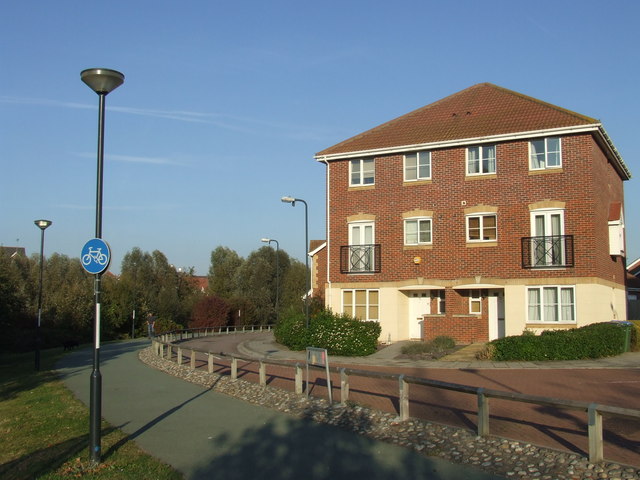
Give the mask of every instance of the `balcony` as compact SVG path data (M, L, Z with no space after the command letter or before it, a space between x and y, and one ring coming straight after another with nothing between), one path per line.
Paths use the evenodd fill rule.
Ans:
M380 244L371 244L367 245L359 245L341 246L340 251L340 269L341 273L379 273L381 264L381 248Z
M522 245L522 268L566 268L574 266L574 248L573 235L559 235L560 236L524 237L521 239Z

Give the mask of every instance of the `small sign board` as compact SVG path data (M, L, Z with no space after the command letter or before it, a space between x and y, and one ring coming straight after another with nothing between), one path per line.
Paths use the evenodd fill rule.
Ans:
M81 264L86 271L91 274L100 274L107 270L111 259L111 252L107 243L99 238L95 238L88 241L83 247L81 254Z
M324 367L326 371L326 378L329 400L330 404L333 403L332 398L332 391L327 350L313 347L307 347L306 350L307 354L306 369L307 382L306 383L306 392L308 397L309 391L309 365L317 367Z

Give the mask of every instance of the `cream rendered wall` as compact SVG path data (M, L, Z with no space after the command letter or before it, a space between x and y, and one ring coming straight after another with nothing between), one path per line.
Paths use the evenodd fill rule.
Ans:
M408 315L408 301L407 296L397 289L397 287L386 287L378 285L342 285L332 284L327 291L325 297L327 299L326 304L333 311L337 313L342 313L342 290L347 288L368 289L377 289L379 292L379 322L381 326L381 333L378 341L385 342L389 341L394 342L407 339L409 334Z
M576 318L576 323L560 323L556 324L544 323L526 324L527 312L527 285L515 285L505 286L505 336L520 335L526 329L539 333L545 329L581 327L589 324L614 320L626 320L626 291L621 288L617 288L611 285L605 285L593 283L575 284Z

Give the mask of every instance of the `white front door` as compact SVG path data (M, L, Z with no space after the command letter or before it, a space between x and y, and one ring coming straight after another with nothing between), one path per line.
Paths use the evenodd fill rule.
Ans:
M409 293L409 335L411 339L423 339L423 315L430 313L430 295L429 291L417 291Z
M504 302L504 295L503 291L490 291L488 299L489 333L489 341L496 339L505 337L505 325Z

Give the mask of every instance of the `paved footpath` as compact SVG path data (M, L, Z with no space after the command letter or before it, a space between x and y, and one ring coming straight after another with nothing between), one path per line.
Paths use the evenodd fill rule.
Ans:
M317 480L326 479L337 480L359 478L371 480L430 479L483 480L504 478L466 467L427 457L403 448L370 439L345 430L300 419L241 401L164 374L141 363L137 357L139 350L148 346L147 339L103 345L101 349L102 397L102 415L109 423L125 432L144 450L174 467L188 479ZM75 351L64 357L57 366L67 385L83 403L89 404L89 386L93 349ZM103 458L108 459L109 451L103 453Z

